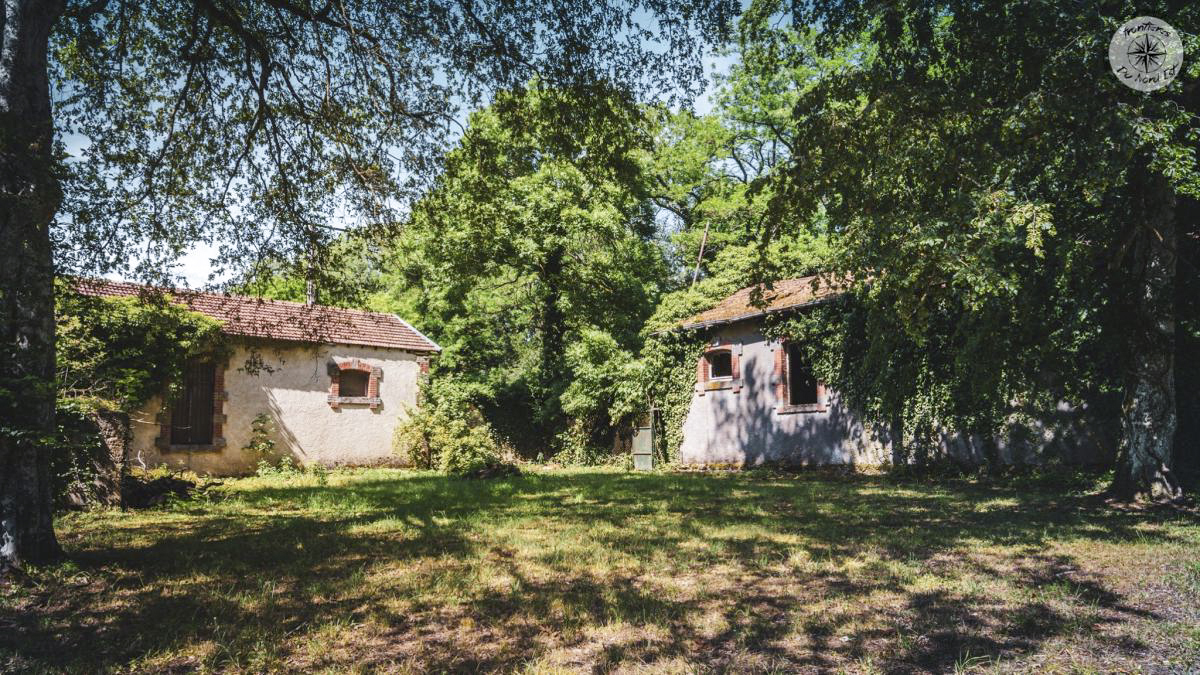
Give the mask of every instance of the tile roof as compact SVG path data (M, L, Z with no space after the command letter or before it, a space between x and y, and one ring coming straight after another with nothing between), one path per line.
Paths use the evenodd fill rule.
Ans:
M228 295L181 289L165 289L138 284L98 279L78 279L75 285L78 291L86 295L135 297L165 292L190 309L221 321L226 334L238 336L311 343L357 345L401 349L416 352L438 352L442 348L396 315L242 296Z
M759 317L767 314L825 302L841 293L841 287L817 276L810 276L800 278L774 281L769 289L766 284L743 288L728 297L715 307L692 317L681 324L680 328L689 329L709 327ZM763 289L759 304L752 301L755 288Z

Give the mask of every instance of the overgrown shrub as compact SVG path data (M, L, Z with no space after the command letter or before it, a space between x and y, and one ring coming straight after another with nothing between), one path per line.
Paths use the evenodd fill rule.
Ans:
M412 466L419 469L432 469L436 458L433 438L440 420L428 407L415 409L409 408L407 419L396 425L393 435L393 453L405 460Z
M469 426L458 420L454 420L441 440L438 467L442 472L453 475L464 475L503 464L500 449L491 432L485 425Z
M477 410L467 406L455 407L444 401L439 404L429 403L415 410L410 409L408 419L397 426L394 436L393 450L417 468L435 468L450 475L470 475L511 464L511 453L501 446L492 430Z
M90 409L73 399L59 400L56 413L56 451L50 454L56 508L78 507L88 504L112 503L106 483L112 480L105 468L103 461L108 453L98 429L92 418Z
M142 297L101 297L82 295L74 291L67 282L60 282L56 297L56 373L59 396L100 408L130 412L161 392L165 383L178 382L188 359L194 357L218 357L228 352L218 321L174 303L159 294Z

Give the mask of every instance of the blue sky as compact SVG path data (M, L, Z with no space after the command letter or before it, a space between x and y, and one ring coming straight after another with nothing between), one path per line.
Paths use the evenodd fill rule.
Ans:
M202 287L210 283L209 276L213 268L212 260L218 253L218 247L200 242L195 245L174 264L173 276L183 276L188 287ZM711 111L713 107L711 99L715 92L713 74L727 72L736 57L708 55L704 60L707 83L706 91L692 104L697 114L705 114ZM121 279L121 275L113 274L110 278ZM216 279L217 283L228 279Z

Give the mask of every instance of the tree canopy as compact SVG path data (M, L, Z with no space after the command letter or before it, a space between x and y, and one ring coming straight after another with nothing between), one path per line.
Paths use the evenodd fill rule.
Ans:
M575 375L567 347L595 330L626 350L634 346L643 322L656 303L667 268L661 250L655 243L655 222L642 193L642 166L649 140L639 109L620 101L591 97L588 112L564 133L557 110L576 106L575 94L535 84L519 93L501 95L489 109L473 114L461 143L446 159L446 171L416 209L396 247L397 283L419 296L414 308L424 327L439 339L445 350L435 366L438 373L470 383L493 423L515 444L531 453L554 451L566 427L559 396Z
M701 70L699 45L722 37L737 6L727 0L699 3L664 0L644 2L513 1L275 0L239 4L222 0L48 2L13 0L0 11L3 42L0 64L0 289L0 345L0 415L6 422L0 435L0 569L58 555L50 519L46 439L53 429L53 277L61 272L112 273L172 282L169 265L185 249L202 241L219 247L213 271L284 262L318 276L337 221L359 224L392 224L431 180L458 121L457 113L536 77L564 89L618 88L634 99L695 93Z
M1198 233L1200 98L1195 35L1187 35L1188 71L1166 89L1147 95L1124 87L1107 69L1107 43L1118 26L1134 14L1122 5L1069 8L1054 3L818 2L798 8L769 1L754 3L740 24L740 39L769 47L755 51L756 68L768 73L867 44L857 56L821 73L797 98L790 114L804 143L795 149L772 202L780 226L804 223L814 214L824 214L833 230L829 272L857 280L869 318L851 330L863 368L843 370L843 382L885 413L925 428L952 421L979 433L993 433L1017 400L1087 400L1109 391L1123 398L1122 460L1116 488L1125 496L1141 492L1180 494L1171 470L1176 417L1177 269L1195 279L1195 262L1179 254ZM1194 26L1200 16L1193 4L1163 3L1137 9L1181 26ZM804 48L790 36L815 28L815 49Z

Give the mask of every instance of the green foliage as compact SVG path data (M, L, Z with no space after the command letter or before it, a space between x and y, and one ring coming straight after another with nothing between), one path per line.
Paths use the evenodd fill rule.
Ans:
M186 361L194 357L220 358L227 352L218 322L159 296L113 298L82 295L73 291L66 281L58 285L56 318L58 341L56 369L60 399L74 399L87 406L131 412L162 391L165 384L178 381Z
M299 466L291 456L284 456L275 461L264 458L259 460L256 467L255 475L261 477L275 477L292 478L303 475L304 471L303 467Z
M415 468L428 470L434 467L437 457L434 444L434 437L444 420L427 406L407 410L407 418L396 426L393 433L392 446L393 453Z
M567 429L559 434L558 444L563 450L556 459L561 462L583 465L612 463L613 428L626 423L635 410L630 409L629 400L637 401L641 396L636 362L632 353L622 348L610 334L596 329L587 329L566 349L566 364L574 378L561 394L562 411L571 421Z
M585 371L590 371L590 346L568 354L568 347L580 342L630 352L639 346L641 325L655 304L668 268L661 249L656 245L653 213L640 195L641 165L649 142L642 111L615 91L553 91L534 82L527 90L500 95L490 109L473 114L461 144L446 160L446 171L420 205L394 252L399 284L420 291L415 308L421 324L445 349L434 364L434 380L451 378L502 437L529 455L557 451L574 416L589 442L602 443L600 430L609 426L604 403L609 393L599 391L590 406L579 388L569 397L572 413L564 411L563 393ZM572 119L573 134L562 134L561 115L578 107L583 94L592 95L586 113Z
M705 117L632 106L611 91L592 98L590 111L574 121L579 133L564 137L556 120L577 103L577 92L549 89L535 82L526 90L500 97L490 109L471 116L471 125L434 192L426 198L395 248L393 272L374 299L375 308L409 311L446 349L434 366L433 381L446 380L507 439L529 456L547 452L561 461L586 464L609 461L615 431L656 405L664 422L663 460L676 453L691 395L698 338L663 334L737 289L764 278L805 275L821 269L829 253L822 216L811 218L812 227L761 238L755 227L770 218L771 175L788 157L797 137L783 110L795 96L755 104L748 90L779 83L739 69L723 83L717 112Z
M489 429L483 424L468 426L464 420L455 420L442 436L437 438L440 449L438 468L444 473L452 475L464 475L500 465L502 461L497 443Z
M55 416L55 451L50 456L50 471L53 481L54 506L57 510L68 506L67 497L69 493L88 504L98 503L100 495L96 485L97 467L92 458L106 457L108 451L91 416L94 410L89 401L72 398L57 401Z
M648 340L641 354L638 365L638 386L658 412L659 462L667 465L677 463L683 438L683 426L693 399L696 376L696 363L703 350L704 340L702 336L679 333L669 333L655 336Z
M264 462L269 463L276 459L275 447L276 443L274 439L276 429L273 419L269 413L261 412L252 419L250 437L243 450L253 455L258 459L260 464Z
M302 256L295 258L276 256L257 261L254 267L233 290L239 294L296 302L306 302L308 298L308 287L311 282L316 304L354 308L359 308L371 302L372 296L384 290L379 247L365 234L355 230L337 235L326 245L317 246Z
M94 458L106 458L107 452L91 414L99 410L133 412L156 395L169 394L170 383L177 382L189 357L222 357L227 351L218 322L157 296L118 298L89 296L76 293L67 281L58 282L56 298L56 327L57 333L56 372L58 391L52 474L55 478L55 494L60 503L68 490L86 501L91 501L98 465Z
M339 269L323 264L321 251L336 238L330 222L388 223L420 193L437 170L457 114L537 76L559 88L618 87L633 99L694 90L699 85L701 45L720 39L737 5L723 0L700 4L678 0L635 5L623 2L505 3L487 8L440 5L416 12L377 2L324 10L302 3L228 5L169 0L134 6L99 2L54 22L48 58L55 97L54 119L34 121L83 140L67 146L74 157L60 167L65 179L65 217L56 220L60 269L126 270L154 276L196 241L224 243L213 270L247 270L266 260L316 275L323 290L337 285ZM583 95L557 118L557 134L567 137L576 131L568 109L592 101ZM315 256L319 264L310 267L285 261L308 261Z
M778 214L772 211L777 177L804 139L791 115L793 105L818 72L841 66L849 56L798 62L785 68L763 69L755 54L768 46L747 40L736 47L741 59L727 76L719 77L715 112L701 118L685 112L670 116L661 123L649 171L652 199L676 229L669 236L669 254L678 277L664 286L668 289L643 327L643 344L635 359L620 362L624 370L609 366L603 372L622 372L618 394L603 397L612 401L608 418L626 423L652 406L658 411L661 462L677 462L684 423L693 398L696 361L702 351L703 335L678 332L680 322L715 305L734 291L759 282L812 274L827 268L831 254L826 217L820 212L805 215L804 227L780 228ZM812 36L789 34L785 40L795 49L811 46ZM589 382L593 390L606 391L598 382Z
M393 451L417 468L427 469L434 468L451 475L464 475L507 464L505 453L491 428L478 411L464 402L463 398L444 395L433 403L427 403L415 410L409 410L407 419L397 425L393 440ZM453 388L443 384L442 391Z
M1139 356L1169 349L1153 328L1185 307L1170 300L1170 281L1149 283L1158 256L1197 235L1194 202L1200 169L1197 160L1196 37L1185 33L1188 68L1170 87L1150 95L1132 92L1112 77L1103 58L1114 29L1134 14L1120 6L1067 8L1049 4L1005 8L964 3L899 2L886 5L828 0L800 7L769 0L754 3L741 20L738 36L746 87L733 86L730 104L761 109L793 131L789 160L770 180L772 223L761 231L810 229L830 241L827 270L856 281L853 303L825 309L775 328L777 333L803 337L822 376L878 421L900 427L911 450L920 451L943 424L990 437L1001 432L1017 407L1046 411L1062 400L1104 403L1139 380ZM1200 20L1196 8L1168 3L1137 8L1183 27ZM786 73L802 75L783 88L765 85ZM1179 209L1158 222L1153 215L1158 205Z

